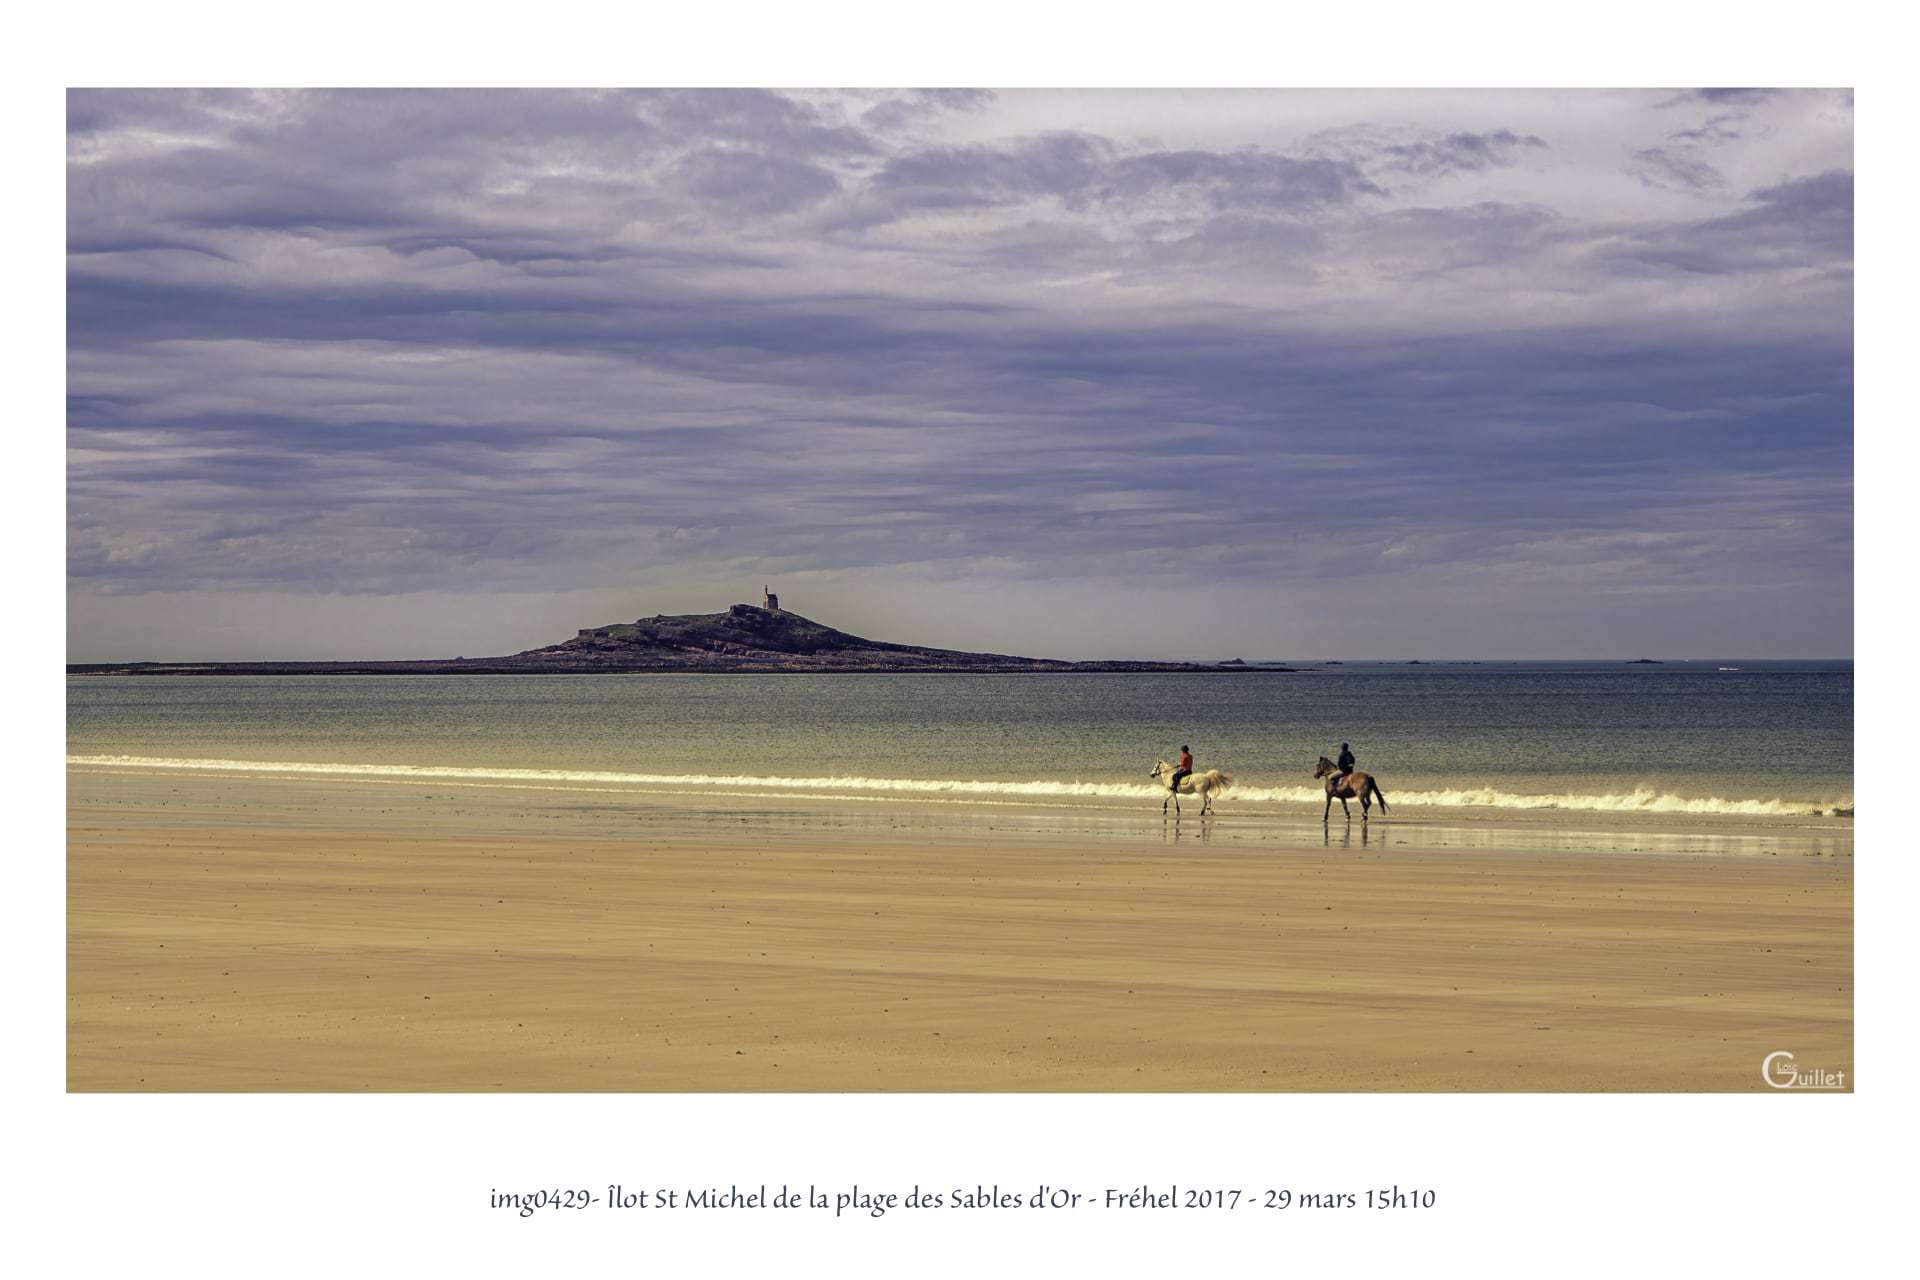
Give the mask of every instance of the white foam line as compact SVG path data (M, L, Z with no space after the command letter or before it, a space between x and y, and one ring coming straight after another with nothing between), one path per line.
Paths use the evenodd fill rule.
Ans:
M1035 780L1026 782L840 777L796 777L744 775L678 775L592 771L302 762L276 762L122 756L68 755L68 766L118 769L216 771L226 774L316 776L399 782L432 781L447 785L532 787L563 790L679 793L704 788L769 798L799 794L829 794L843 798L910 796L931 800L963 797L974 803L1032 803L1048 799L1138 799L1160 792L1157 784ZM1729 799L1718 797L1684 797L1642 788L1622 793L1511 793L1488 788L1389 792L1393 806L1760 816L1789 816L1852 806L1852 800ZM1324 790L1310 786L1260 788L1238 785L1223 793L1237 803L1300 805L1325 802Z
M509 787L514 790L573 794L677 797L684 801L690 788L686 783L674 779L675 785L615 787L519 782L509 777L491 781L466 781L432 778L436 787L496 790ZM899 796L845 793L824 793L817 797L799 797L790 791L746 791L702 786L730 799L794 800L804 798L830 799L836 802L883 804L899 800ZM1037 800L992 799L984 797L954 798L927 795L915 800L930 805L964 805L969 807L1048 808L1085 812L1093 811L1092 806L1054 803ZM183 764L176 769L184 777L207 779L230 779L261 772L257 770L226 771L189 769ZM420 778L368 776L356 778L356 782L371 786L417 786ZM116 776L115 768L74 766L72 771L86 776ZM1140 799L1139 793L1128 793L1127 799ZM302 776L293 771L283 771L294 777Z

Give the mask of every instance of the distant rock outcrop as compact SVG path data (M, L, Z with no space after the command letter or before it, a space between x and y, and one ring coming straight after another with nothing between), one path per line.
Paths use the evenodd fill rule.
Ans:
M789 611L736 603L723 614L659 615L626 623L584 629L567 642L492 661L496 665L528 663L577 669L626 670L781 671L810 670L867 671L961 671L1208 670L1199 663L1086 663L959 651L877 641L845 633Z
M572 640L492 661L497 664L530 663L592 669L696 668L704 670L785 669L1019 669L1069 667L1071 663L945 650L875 641L845 633L788 611L768 609L743 603L716 614L666 615L581 630Z
M607 672L1089 672L1290 671L1284 667L1167 662L1081 662L965 652L875 641L845 633L785 610L736 603L722 614L666 615L583 629L566 641L504 657L395 661L210 663L149 663L69 666L69 674L449 674Z

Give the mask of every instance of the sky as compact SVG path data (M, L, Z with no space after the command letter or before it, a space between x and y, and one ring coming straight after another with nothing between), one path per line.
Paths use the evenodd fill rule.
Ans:
M772 588L791 611L875 639L1059 658L1842 657L1853 654L1853 95L1846 88L1612 90L68 90L67 98L68 661L402 658L507 654L643 615L718 611Z

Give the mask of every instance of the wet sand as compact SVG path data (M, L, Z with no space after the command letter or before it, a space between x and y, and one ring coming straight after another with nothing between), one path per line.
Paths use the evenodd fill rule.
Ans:
M669 1092L1764 1091L1761 1061L1775 1050L1853 1078L1852 826L1563 818L1472 822L1417 812L1322 830L1318 814L1207 819L891 803L859 807L714 800L692 809L648 799L115 775L69 771L67 1081L70 1091L665 1091Z

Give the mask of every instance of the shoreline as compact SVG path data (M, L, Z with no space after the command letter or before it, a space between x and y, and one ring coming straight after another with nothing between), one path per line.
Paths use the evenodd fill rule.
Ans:
M1183 813L1161 815L1158 789L1144 785L1121 794L874 790L849 779L838 790L782 786L783 779L709 781L639 780L633 775L540 775L528 772L392 767L389 773L318 765L172 761L144 763L76 756L68 760L67 777L92 779L88 787L137 803L183 785L203 803L224 804L236 814L249 803L243 795L363 815L390 808L393 797L463 796L499 821L518 821L536 812L549 822L585 822L588 829L605 829L630 811L660 814L745 811L794 823L814 814L843 822L852 814L912 815L919 823L970 831L998 825L1072 827L1092 836L1148 832L1171 820L1286 839L1306 839L1316 832L1420 832L1422 839L1561 839L1574 834L1626 850L1643 837L1657 851L1671 851L1677 843L1705 843L1715 852L1737 853L1747 842L1782 843L1794 851L1851 856L1855 819L1800 810L1754 813L1672 807L1562 808L1549 805L1422 804L1410 793L1387 812L1346 818L1337 807L1323 823L1323 800L1250 801L1230 791L1203 820L1194 797L1183 797Z
M1661 832L1628 824L1603 833L1490 825L1480 833L1376 817L1370 824L1111 817L1010 810L971 817L905 801L873 806L530 803L526 794L226 780L68 775L68 1089L72 1092L1562 1092L1761 1091L1763 1056L1787 1048L1803 1062L1853 1072L1852 848L1788 853L1790 833ZM1782 847L1725 857L1709 850L1759 839Z

